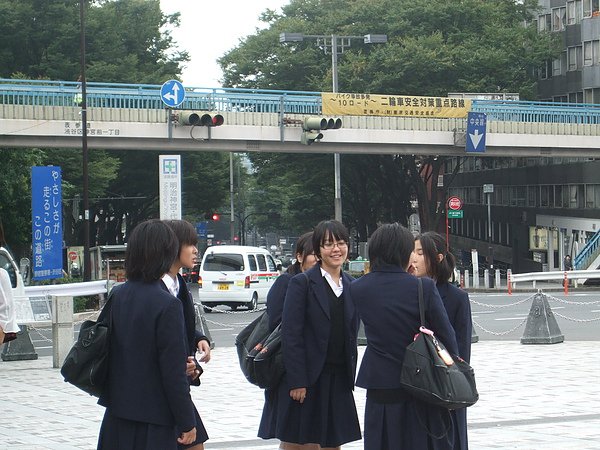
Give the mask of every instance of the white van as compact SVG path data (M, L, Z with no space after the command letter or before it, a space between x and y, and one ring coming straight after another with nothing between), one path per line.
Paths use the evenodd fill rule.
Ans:
M205 308L205 312L210 312L210 308L220 305L225 305L235 309L241 306L253 310L257 308L259 303L266 303L266 295L279 274L274 259L267 250L257 247L245 246L225 245L208 247L202 259L198 281L199 287L199 299Z

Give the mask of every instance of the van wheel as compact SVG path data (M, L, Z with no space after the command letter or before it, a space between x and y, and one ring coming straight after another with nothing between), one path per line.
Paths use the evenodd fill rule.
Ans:
M251 301L246 304L248 310L256 310L258 306L258 298L256 293L254 293Z

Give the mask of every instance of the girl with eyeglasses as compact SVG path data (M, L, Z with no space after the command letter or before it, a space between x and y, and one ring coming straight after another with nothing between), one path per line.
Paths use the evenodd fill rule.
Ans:
M283 307L282 320L282 340L283 356L286 372L277 390L272 437L278 438L281 442L280 449L307 450L340 449L342 444L362 439L353 393L354 380L357 358L357 338L359 321L356 307L349 293L352 277L342 272L342 265L347 260L349 232L338 220L321 221L313 231L312 244L318 263L308 270L294 276L289 282Z

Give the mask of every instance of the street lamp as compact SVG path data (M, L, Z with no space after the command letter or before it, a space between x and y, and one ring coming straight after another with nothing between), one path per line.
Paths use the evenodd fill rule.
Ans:
M317 40L317 45L321 47L325 54L331 52L332 69L333 93L338 93L338 54L343 53L345 49L350 47L352 39L362 39L365 44L387 43L387 35L383 34L370 34L359 36L319 35L306 35L302 33L294 33L282 32L279 39L280 43L297 42L301 42L307 38ZM340 163L340 154L335 152L334 159L335 202L334 200L335 214L335 219L341 222L342 218L341 186Z

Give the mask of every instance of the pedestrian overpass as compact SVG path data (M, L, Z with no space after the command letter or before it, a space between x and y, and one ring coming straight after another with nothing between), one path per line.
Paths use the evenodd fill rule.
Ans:
M295 152L366 154L415 154L449 156L465 155L467 118L344 116L342 129L323 131L324 139L309 146L300 144L303 118L322 115L321 93L267 90L186 88L186 101L177 109L167 109L161 99L161 86L105 83L86 84L88 148L174 151ZM600 157L600 105L568 104L498 100L472 100L471 111L488 114L485 153L475 153L480 156L511 157ZM80 148L82 144L81 107L77 104L82 95L77 82L0 79L0 147ZM217 127L181 125L177 119L182 110L204 112L217 112L224 116L224 125Z

